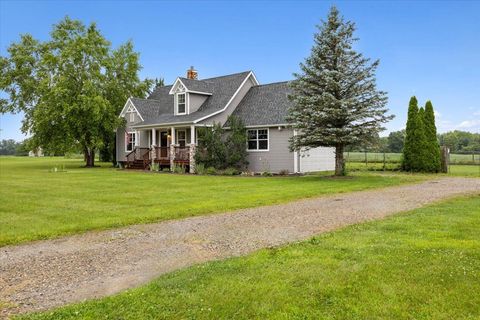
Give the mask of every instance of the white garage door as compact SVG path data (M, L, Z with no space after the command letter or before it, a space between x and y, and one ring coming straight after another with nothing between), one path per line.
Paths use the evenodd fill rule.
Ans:
M319 147L302 152L299 158L300 172L305 173L305 172L326 171L330 171L335 169L335 148Z

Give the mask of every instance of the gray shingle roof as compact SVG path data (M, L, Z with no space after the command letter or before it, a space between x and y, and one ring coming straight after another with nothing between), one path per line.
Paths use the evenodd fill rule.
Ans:
M196 112L185 115L174 116L174 100L173 95L168 95L172 85L156 88L152 94L146 99L132 98L133 103L142 116L145 121L138 125L163 124L167 124L191 122L195 120L211 114L224 108L234 94L248 75L250 71L240 73L201 80L193 80L187 79L185 85L191 90L212 93L205 101ZM181 78L182 82L186 78Z
M180 77L180 79L185 86L186 86L188 90L193 91L195 91L207 93L212 93L215 83L210 80L211 79L200 80L196 80Z
M288 95L292 92L287 82L275 83L255 86L251 88L232 114L241 119L246 126L285 124L287 123L286 118L291 103L288 98Z

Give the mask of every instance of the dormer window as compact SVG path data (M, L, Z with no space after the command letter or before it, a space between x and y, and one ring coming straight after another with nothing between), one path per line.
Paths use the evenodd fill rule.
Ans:
M178 93L177 96L177 114L185 114L186 112L186 94L184 93Z

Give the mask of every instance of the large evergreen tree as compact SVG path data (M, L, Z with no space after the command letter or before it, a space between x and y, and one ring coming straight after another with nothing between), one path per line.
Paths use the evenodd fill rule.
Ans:
M43 42L36 40L30 35L22 35L19 43L12 43L8 49L9 57L0 57L0 90L5 91L9 99L0 99L0 112L23 112L25 116L23 122L22 131L32 135L32 140L36 146L40 146L47 152L61 153L67 151L80 150L84 153L87 166L94 166L95 151L107 146L112 150L114 143L114 130L120 123L118 115L126 100L131 95L144 96L152 81L140 81L138 77L139 65L138 54L134 52L131 42L121 46L116 50L112 50L109 43L101 34L95 24L86 26L81 22L67 17L53 27L50 40Z
M353 34L355 30L354 23L343 19L336 7L332 7L327 19L318 26L318 31L314 37L314 45L311 51L311 55L300 66L302 73L294 74L296 78L291 84L293 91L290 97L293 104L288 117L297 133L291 140L290 149L299 150L324 146L335 147L335 175L344 175L344 166L343 153L346 146L354 144L365 143L374 137L383 129L381 125L394 117L387 115L386 103L387 99L385 92L377 90L376 85L375 72L379 64L378 60L372 63L360 53L356 52L352 47L356 39Z
M437 132L435 123L435 119L433 107L431 101L427 101L425 107L424 119L426 142L427 140L427 148L426 152L428 161L427 165L425 169L429 172L439 172L441 167L440 154L440 149L437 136Z

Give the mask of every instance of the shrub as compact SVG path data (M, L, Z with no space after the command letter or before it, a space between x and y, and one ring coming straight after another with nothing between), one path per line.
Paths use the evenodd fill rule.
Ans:
M264 176L269 177L274 175L272 173L268 171L264 171L263 173L262 171L262 176Z
M184 174L186 172L185 167L184 165L176 165L174 164L173 168L173 172L179 174Z
M160 170L160 167L158 163L153 163L152 165L151 163L150 170L150 171L157 172Z
M202 164L206 167L214 167L218 169L224 168L225 164L226 156L226 148L224 143L222 139L223 132L223 128L219 123L215 123L212 128L199 128L198 133L198 137L200 141L199 145L195 154L195 162L198 164Z
M246 145L247 141L246 130L241 120L231 115L227 120L228 130L224 130L222 126L218 123L214 124L212 128L199 128L198 133L199 144L195 156L195 160L197 164L202 164L206 167L213 167L219 170L234 167L239 171L243 169L248 163L246 159L247 157Z
M239 172L236 168L230 167L223 170L222 175L227 175L229 176L234 175L238 175L239 173Z
M206 173L206 169L204 164L202 163L198 164L196 164L195 169L195 173L201 175L207 174Z
M217 174L217 170L213 167L209 167L205 170L205 174L212 175L213 175Z
M288 169L284 169L280 171L279 170L279 175L280 175L284 176L289 175L289 171Z

